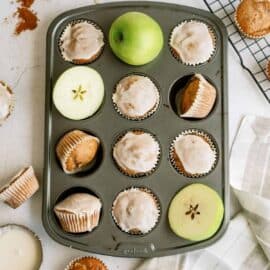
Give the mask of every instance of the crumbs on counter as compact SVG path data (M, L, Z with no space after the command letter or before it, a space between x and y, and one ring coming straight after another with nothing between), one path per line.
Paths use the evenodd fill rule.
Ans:
M22 32L28 30L33 30L37 27L38 23L38 19L39 20L36 13L30 9L35 0L17 0L17 4L18 2L20 5L14 14L18 20L18 22L15 29L15 34L18 35Z

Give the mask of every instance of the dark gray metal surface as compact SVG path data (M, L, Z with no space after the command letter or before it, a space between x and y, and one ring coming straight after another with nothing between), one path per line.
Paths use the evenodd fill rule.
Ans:
M150 2L121 2L85 7L66 12L55 19L48 30L47 43L46 100L44 184L43 207L43 224L49 235L59 243L86 251L115 256L136 257L148 257L161 256L185 252L205 247L219 239L225 231L229 218L228 158L227 95L227 36L225 28L218 18L205 11L173 4ZM54 84L61 73L73 65L63 60L60 54L57 44L61 32L68 22L75 19L90 19L97 23L105 33L106 43L103 54L93 63L89 65L100 73L104 81L105 87L105 97L103 105L93 117L79 121L68 120L58 113L52 102L52 90ZM178 237L171 231L168 224L167 213L169 204L174 195L183 187L194 182L204 183L215 189L221 196L225 205L225 215L223 223L216 235L210 239L200 242L191 242ZM158 22L163 30L165 43L162 52L154 61L146 65L138 67L130 66L117 59L113 54L109 46L107 38L110 26L115 18L127 11L140 11L150 15ZM158 224L154 230L145 236L133 236L120 231L111 217L111 206L116 195L122 190L132 186L143 186L151 189L157 196L161 203L161 216ZM156 171L150 176L135 179L126 176L119 172L112 159L112 145L118 135L125 130L142 128L156 135L161 145L161 161ZM177 173L170 163L169 158L169 148L174 137L184 130L191 128L203 130L212 135L216 141L219 153L219 159L213 172L206 176L194 180L183 176ZM161 94L161 103L155 114L143 121L131 121L123 118L113 109L112 96L115 84L124 76L133 72L143 73L154 79L158 84ZM171 55L168 44L169 35L173 27L181 21L195 19L205 22L213 28L217 37L217 47L216 52L209 62L195 67L183 65ZM190 121L179 118L172 109L169 99L171 87L180 78L193 73L200 73L206 76L216 87L218 92L217 101L214 109L208 118L197 121ZM97 135L101 139L103 150L103 157L100 165L96 170L82 176L70 175L65 174L58 162L55 152L55 145L61 136L72 129L81 129ZM77 235L66 233L62 230L53 212L53 207L58 200L71 193L85 189L93 191L102 201L103 209L99 225L93 232Z

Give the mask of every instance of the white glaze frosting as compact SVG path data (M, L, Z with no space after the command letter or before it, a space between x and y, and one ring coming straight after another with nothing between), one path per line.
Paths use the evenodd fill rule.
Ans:
M171 38L170 42L170 46L179 54L180 58L184 63L194 65L202 63L207 61L211 56L214 51L214 43L213 38L208 28L204 23L196 21L186 22L182 23L174 28Z
M17 270L15 269L25 270L33 270L38 269L41 263L42 257L42 253L41 246L39 241L31 232L24 228L16 225L9 225L0 229L0 269L10 269Z
M0 123L7 118L11 111L12 101L12 94L8 91L7 86L0 83Z
M79 214L86 213L90 214L90 215L99 211L100 211L102 205L100 200L96 197L86 193L76 193L74 194L69 196L64 200L59 203L55 206L55 211L65 211L70 213Z
M175 151L183 166L186 172L193 174L201 174L208 173L211 169L214 163L216 158L215 153L210 146L202 137L195 135L187 134L189 135L181 135L175 140L174 145Z
M118 142L116 144L114 148L113 153L114 158L120 167L125 170L131 170L136 173L142 173L151 171L156 165L158 161L159 150L159 146L155 139L148 133L136 134L133 132L127 132L123 138Z
M154 83L148 78L144 76L135 75L131 75L126 77L119 82L117 86L115 94L113 96L113 100L119 108L120 112L132 118L141 117L145 115L153 109L155 108L159 101L159 95L158 90Z
M114 202L113 207L113 215L115 220L122 230L128 232L131 230L137 229L142 233L146 233L150 231L154 227L157 222L159 215L159 210L157 204L152 196L148 193L144 191L134 188L124 191L119 194Z
M85 21L84 22L80 22L73 25L68 25L64 31L62 35L60 40L62 44L61 43L61 48L64 59L68 61L84 59L85 60L89 59L96 55L100 50L104 44L104 37L102 31L94 26L94 25Z

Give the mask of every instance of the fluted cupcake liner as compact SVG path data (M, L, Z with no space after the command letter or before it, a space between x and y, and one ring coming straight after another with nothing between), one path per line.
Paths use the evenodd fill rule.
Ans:
M173 141L171 144L169 154L169 158L172 165L178 173L189 178L198 178L207 175L213 171L217 163L218 159L218 152L215 142L214 144L214 139L210 135L203 131L195 129L187 129L179 134ZM210 146L215 156L215 160L211 168L208 172L200 174L198 173L196 174L192 174L185 171L183 166L175 151L175 149L174 145L178 138L179 138L186 135L196 135L204 139Z
M111 214L114 221L118 228L122 231L131 235L145 235L153 231L157 225L159 221L160 217L161 210L160 206L160 202L158 198L153 192L153 191L147 188L143 187L129 187L131 188L127 188L118 193L113 202ZM113 213L114 213L114 209L115 203L119 195L123 193L127 193L132 190L139 190L147 193L152 196L153 200L154 200L157 207L158 213L158 217L153 227L146 232L144 233L138 230L131 230L127 231L122 229L119 225L116 218Z
M213 29L210 26L203 22L198 20L185 20L175 26L174 27L171 32L170 35L168 45L170 49L171 53L176 60L188 66L195 66L206 63L207 62L212 58L216 50L216 36ZM201 60L196 63L192 63L184 62L180 57L180 56L176 50L172 47L170 43L175 29L180 26L189 22L197 22L207 26L209 32L212 38L213 44L214 49L213 50L209 56L209 58L205 60Z
M242 28L238 21L238 19L237 14L238 14L237 10L239 6L239 4L234 15L234 18L235 24L240 32L241 32L242 35L250 39L259 39L264 37L268 35L269 33L268 34L260 35L252 35L248 33L245 32Z
M196 96L192 104L188 110L184 113L179 115L181 116L179 117L188 118L206 118L213 108L216 98L216 90L214 86L208 82L206 80L203 76L199 74L195 74L194 76L198 79L199 79L199 85Z
M0 200L4 201L7 204L14 209L18 207L27 200L39 189L39 185L38 181L36 177L32 166L30 166L20 171L13 177L9 183L0 190Z
M90 232L95 228L98 226L99 222L100 215L100 211L96 211L92 214L86 213L78 213L78 214L65 211L60 211L55 209L54 211L57 216L63 230L67 232L73 233L77 233Z
M10 87L4 82L0 80L0 84L5 87L6 87L7 90L11 95L9 109L9 113L4 119L0 119L0 126L8 119L13 112L15 107L15 100L16 102L14 94Z
M90 139L94 139L97 140L98 144L100 144L100 140L98 138L79 130L74 130L70 132L69 132L62 137L58 143L56 148L56 152L59 160L65 173L69 174L73 174L83 170L83 168L79 168L79 169L73 171L69 171L66 164L67 160L70 156L72 152L76 149L76 147L82 143L86 140Z
M79 257L74 259L66 266L65 270L73 270L74 264L75 264L81 260L84 259L92 259L97 261L105 268L103 269L99 269L102 270L109 270L105 264L104 263L104 262L97 258L92 256L82 256L84 257Z
M159 106L161 97L160 96L160 90L156 83L150 77L140 73L132 73L130 74L129 74L120 79L116 85L115 85L112 97L113 106L114 108L120 116L128 120L139 121L144 120L148 118L156 112ZM118 84L125 78L133 75L142 76L147 78L151 80L152 83L156 86L157 90L158 99L154 107L142 116L135 117L131 117L127 115L122 112L114 101L113 98L113 96L116 92Z
M157 138L151 133L142 129L129 129L120 134L117 138L112 148L112 152L117 143L129 132L132 132L136 134L142 134L146 133L150 135L158 144L159 148L159 153L157 157L157 161L155 165L150 171L144 172L135 172L131 170L125 169L120 166L114 158L112 153L112 155L114 162L121 173L127 176L134 178L138 178L148 176L152 174L157 168L160 161L161 155L161 147L159 142Z
M67 24L61 34L58 41L58 47L61 55L64 61L69 62L78 65L85 64L89 64L93 62L99 58L103 52L104 51L105 43L105 36L103 31L99 25L95 22L91 20L83 19L76 19ZM92 25L97 29L101 31L103 35L103 39L104 43L103 45L97 53L90 58L88 59L72 60L66 59L61 48L62 43L63 44L62 40L61 40L64 33L68 26L73 26L78 23L83 23L81 22L86 22Z

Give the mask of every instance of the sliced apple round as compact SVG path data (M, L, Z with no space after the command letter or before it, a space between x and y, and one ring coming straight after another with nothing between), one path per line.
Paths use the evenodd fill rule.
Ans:
M224 214L224 208L222 200L216 191L206 185L195 183L197 184L192 184L182 189L173 199L170 205L168 215L170 227L174 233L178 236L188 240L197 241L208 239L216 233L222 222Z
M91 116L98 110L102 103L104 96L104 86L102 78L98 72L92 68L84 66L79 66L70 68L61 74L56 83L53 90L53 101L57 109L61 114L67 118L74 120L79 120L87 118Z

